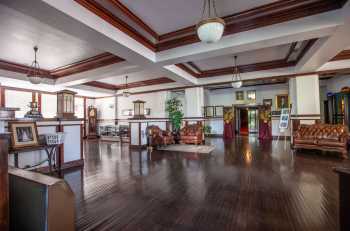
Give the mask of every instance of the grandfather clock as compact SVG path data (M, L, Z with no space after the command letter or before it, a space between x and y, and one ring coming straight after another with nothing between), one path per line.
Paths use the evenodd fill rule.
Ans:
M91 139L97 138L97 109L95 107L91 106L89 106L88 109L88 138Z
M64 90L57 92L57 118L62 119L74 119L76 118L74 108L75 110L75 96L76 92L71 91L67 90Z

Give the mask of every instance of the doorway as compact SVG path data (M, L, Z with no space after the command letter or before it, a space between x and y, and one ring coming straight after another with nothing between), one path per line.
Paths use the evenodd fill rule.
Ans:
M236 123L238 130L237 128L237 133L241 135L247 135L254 134L258 133L258 109L254 107L240 107L238 108L237 109L237 114L236 118L237 118Z

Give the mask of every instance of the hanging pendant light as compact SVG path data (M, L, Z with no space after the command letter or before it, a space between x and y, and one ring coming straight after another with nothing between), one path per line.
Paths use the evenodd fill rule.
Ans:
M214 43L220 40L223 34L225 26L225 22L222 18L218 17L217 10L216 12L215 0L203 0L204 4L203 3L203 8L201 21L197 24L197 34L199 38L202 42L209 43Z
M241 79L240 73L237 65L237 56L234 56L234 64L233 73L232 82L231 84L233 88L237 89L241 87L242 87L243 83Z
M124 98L125 96L126 98L130 96L132 94L129 92L128 85L128 81L127 83L128 77L128 76L125 77L126 85L125 83L125 88L122 94Z
M38 47L36 46L32 49L34 49L34 56L35 58L31 65L30 69L27 75L28 80L33 84L39 84L43 81L41 80L45 77L42 75L42 71L40 69L39 63L37 61L37 55Z

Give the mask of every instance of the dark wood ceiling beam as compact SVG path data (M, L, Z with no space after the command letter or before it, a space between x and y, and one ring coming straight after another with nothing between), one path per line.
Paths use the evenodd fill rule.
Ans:
M110 3L122 12L131 20L145 31L149 33L152 37L158 41L159 39L159 35L149 26L141 19L130 10L122 3L118 0L108 0Z
M160 78L144 80L130 83L128 83L128 89L136 88L141 87L154 85L158 85L162 84L171 83L175 82L175 81L166 77L160 77ZM126 89L126 85L124 84L117 85L111 84L106 83L98 81L91 81L93 82L89 82L82 84L84 85L99 88L109 90L119 90Z
M341 52L331 59L331 61L337 61L350 59L350 50L345 50Z
M3 60L0 60L0 69L8 71L13 72L24 74L29 74L27 73L31 70L30 66L28 66L21 64L16 63ZM50 75L50 71L43 69L41 69L41 74L48 78L54 78L54 77Z
M109 11L100 4L95 1L91 0L73 0L75 1L98 16L118 29L122 31L135 40L139 42L148 48L153 51L156 51L156 48L154 43L153 43L148 39L133 28L115 15Z
M174 65L186 72L194 77L198 78L199 76L200 78L201 73L197 73L192 70L192 69L188 67L184 64L182 63L178 63L180 64L176 64Z
M125 60L119 57L112 54L106 52L90 58L62 67L58 68L55 69L50 71L50 74L56 78L64 77L70 75L79 73L87 71L106 66L118 63L125 61Z
M229 35L255 29L301 18L341 8L343 6L337 1L322 0L314 1L304 4L299 4L306 1L294 1L300 3L293 5L293 7L281 10L275 9L270 12L264 12L264 15L259 15L255 17L250 16L246 19L242 16L239 22L233 21L233 23L227 25L225 29L224 35ZM193 43L200 42L196 34L194 29L191 34L158 43L157 45L157 51L162 51L186 45ZM188 27L193 29L193 27Z

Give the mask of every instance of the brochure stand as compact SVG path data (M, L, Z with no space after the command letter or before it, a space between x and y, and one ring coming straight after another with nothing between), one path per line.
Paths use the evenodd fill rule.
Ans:
M284 136L284 148L286 151L287 143L287 132L289 127L290 121L290 110L289 108L285 108L281 110L281 112L279 126L280 133L277 138L275 142L275 144L276 146L280 138L281 134L285 135Z

